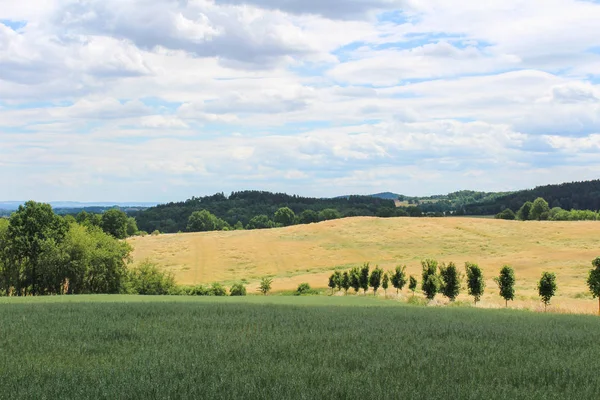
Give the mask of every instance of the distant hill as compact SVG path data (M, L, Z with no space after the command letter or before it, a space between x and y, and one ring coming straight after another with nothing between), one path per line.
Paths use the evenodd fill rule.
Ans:
M338 217L357 216L375 216L381 208L394 209L395 203L391 200L368 196L351 196L335 198L312 198L286 194L260 191L233 192L229 197L220 192L212 196L194 197L183 202L177 202L159 205L139 212L129 213L136 218L139 229L149 232L156 230L167 233L175 233L179 231L186 231L189 216L195 211L206 210L225 221L232 226L240 222L245 227L253 217L264 215L271 219L280 207L289 207L298 216L305 211L309 210L318 213L327 209L336 209Z
M401 195L395 193L389 192L382 192L384 193L379 193L370 195L370 197L372 197L390 200L397 200Z
M508 208L516 212L526 201L533 201L539 197L544 198L549 204L551 208L558 207L568 210L574 209L583 210L591 210L595 211L600 210L600 180L593 180L591 181L584 181L541 186L528 190L524 190L501 196L497 196L482 202L466 204L462 210L466 215L487 215L496 214Z
M145 207L151 207L159 204L155 202L84 202L62 201L48 203L55 209L73 209L96 208L113 208L111 207L127 208L136 207L134 208ZM25 203L25 201L0 201L0 210L12 211L16 210L21 205Z

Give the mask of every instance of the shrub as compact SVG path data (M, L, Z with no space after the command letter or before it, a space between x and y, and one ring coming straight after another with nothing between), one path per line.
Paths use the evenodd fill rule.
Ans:
M409 279L409 290L411 290L413 294L413 298L418 285L417 279L413 276L411 275Z
M503 211L499 213L494 217L497 219L510 220L514 220L516 219L516 215L512 210L507 208Z
M215 296L227 296L227 292L225 287L224 287L219 283L213 283L209 291L210 295Z
M246 292L246 288L242 283L238 283L233 285L232 286L230 289L230 296L246 296L247 290Z
M309 284L307 283L301 283L298 287L296 291L296 295L301 295L310 294L313 292Z
M160 231L158 230L154 230L151 234L151 236L156 236L160 235Z
M271 290L272 280L273 282L272 278L270 278L266 277L262 279L258 290L265 295L269 294L267 293Z
M175 288L175 284L174 277L169 273L160 270L157 264L153 263L148 260L146 260L137 267L131 270L129 276L129 280L131 291L134 293L142 295L165 295Z

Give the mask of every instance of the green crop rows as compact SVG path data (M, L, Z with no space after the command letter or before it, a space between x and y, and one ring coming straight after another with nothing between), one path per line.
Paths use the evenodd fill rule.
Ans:
M596 399L600 390L600 373L596 370L600 354L600 319L590 316L555 315L503 310L481 310L465 307L442 308L401 305L396 302L356 297L346 298L313 297L167 298L112 296L0 299L0 397L27 399L89 398L110 399L125 398L164 399L393 399Z

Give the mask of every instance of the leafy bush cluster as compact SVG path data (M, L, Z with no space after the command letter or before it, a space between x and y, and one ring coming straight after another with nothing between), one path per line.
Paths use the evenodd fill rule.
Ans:
M130 260L131 247L126 242L117 240L115 236L104 232L102 228L93 224L77 223L73 218L62 217L55 214L50 205L31 201L22 206L8 219L0 221L0 291L6 295L23 296L36 295L100 293L124 293L127 289L128 273L127 264Z
M496 215L496 219L514 220L517 219L523 221L531 220L568 221L600 220L600 212L588 210L565 210L559 207L550 208L548 203L545 199L541 197L532 202L528 201L523 204L516 213L512 210L508 208Z

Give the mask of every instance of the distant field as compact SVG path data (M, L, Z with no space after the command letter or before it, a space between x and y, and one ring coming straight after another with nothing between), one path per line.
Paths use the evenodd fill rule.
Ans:
M422 399L596 399L600 388L600 376L594 368L600 356L600 318L594 317L452 307L445 308L408 306L394 301L348 296L212 298L119 296L65 296L40 298L0 298L0 342L2 346L0 394L21 399L242 399Z
M600 256L600 222L524 222L469 218L351 218L316 224L269 230L162 235L157 237L133 238L135 261L150 258L175 274L178 282L184 284L207 283L218 281L227 284L245 279L253 289L258 279L266 275L274 276L274 290L294 289L300 282L307 282L316 287L326 287L328 277L334 268L344 269L368 261L389 270L399 264L407 264L409 274L416 274L420 280L420 260L434 257L440 261L454 261L462 268L465 261L478 262L487 276L487 290L482 307L496 307L502 304L491 276L497 274L503 264L510 264L515 268L517 277L517 300L514 307L540 308L536 287L537 281L544 270L556 272L559 286L558 296L553 302L555 311L595 312L597 305L588 295L585 280L593 258Z

